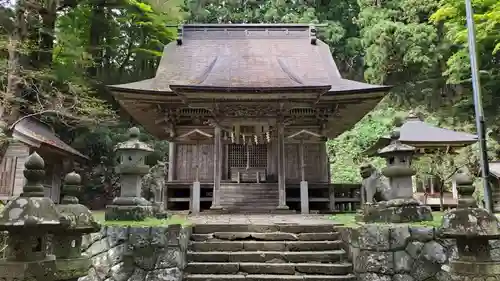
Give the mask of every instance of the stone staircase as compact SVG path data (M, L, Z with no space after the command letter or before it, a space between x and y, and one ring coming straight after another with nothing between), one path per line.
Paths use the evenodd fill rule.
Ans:
M221 206L229 212L234 213L273 213L278 205L278 187L276 183L223 183L220 190L221 196Z
M251 281L291 281L295 280L312 281L355 281L356 277L352 273L352 266L348 261L338 233L334 231L334 225L237 225L227 224L223 225L203 224L194 227L187 259L188 263L184 275L184 281L203 281L216 280L238 281L242 280Z

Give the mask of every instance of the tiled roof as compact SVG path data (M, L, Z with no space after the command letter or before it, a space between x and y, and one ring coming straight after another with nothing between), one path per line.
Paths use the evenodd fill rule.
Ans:
M418 148L442 146L444 147L449 146L460 146L469 145L475 143L478 139L476 135L451 130L434 126L427 123L414 116L410 116L405 122L400 129L400 137L399 139L401 143L408 144ZM388 145L391 140L389 136L383 136L373 146L366 151L367 154L372 154L381 148Z
M42 123L32 118L24 118L14 125L14 131L37 141L43 144L51 146L66 152L67 153L86 159L89 158L78 151L67 144L57 137L53 131L49 127Z
M265 24L249 25L242 24L234 25L183 25L182 45L172 42L165 46L162 58L154 78L132 83L108 86L112 89L119 91L149 91L170 92L174 86L178 86L198 88L208 87L223 88L294 88L323 87L331 93L339 92L346 93L387 91L390 87L374 85L343 79L340 74L331 54L329 47L322 41L316 39L316 44L311 44L310 29L309 25L269 25Z

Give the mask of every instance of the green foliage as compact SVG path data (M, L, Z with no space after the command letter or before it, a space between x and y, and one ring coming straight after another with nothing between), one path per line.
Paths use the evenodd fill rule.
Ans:
M382 159L369 159L363 152L376 142L379 137L388 135L393 128L393 123L394 119L400 112L390 107L385 107L382 105L367 115L350 130L344 133L335 139L328 142L327 147L330 158L332 173L332 181L335 183L353 183L360 182L361 178L359 174L359 166L365 162L370 162L380 168L383 164Z
M114 126L97 126L93 128L84 129L78 133L72 144L72 146L91 158L89 170L85 171L87 180L85 184L85 196L83 199L87 201L97 197L101 196L104 201L114 197L119 189L117 180L118 178L114 169L117 163L118 156L114 150L116 144L127 140L127 132L131 125L125 122ZM140 140L149 144L153 147L154 152L146 158L146 164L153 167L158 161L165 160L168 150L168 142L156 139L142 130Z

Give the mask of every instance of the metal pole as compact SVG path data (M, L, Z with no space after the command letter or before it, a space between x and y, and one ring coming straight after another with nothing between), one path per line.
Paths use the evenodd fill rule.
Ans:
M492 200L491 190L488 183L489 167L488 162L486 140L486 135L484 115L482 105L481 90L478 67L476 48L475 29L473 15L473 10L471 0L465 0L466 8L466 13L468 36L468 43L472 76L472 80L474 103L476 124L480 148L480 160L484 194L484 204L486 209L490 212L492 212Z

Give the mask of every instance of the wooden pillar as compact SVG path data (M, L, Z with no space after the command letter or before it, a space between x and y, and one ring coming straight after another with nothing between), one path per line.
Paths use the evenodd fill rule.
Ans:
M221 128L217 125L214 130L214 158L213 156L214 162L214 184L213 191L212 204L211 209L221 209L220 202L220 186L222 167L222 159L221 155L222 149L221 132Z
M277 125L278 130L277 135L278 133L277 139L278 149L277 153L278 161L278 184L279 198L278 205L277 209L289 209L286 204L286 200L285 169L285 154L284 131L284 125L281 120Z
M169 142L169 150L168 169L167 182L172 182L175 178L175 168L176 162L175 164L176 154L176 144L173 141ZM173 137L173 134L170 135Z
M200 151L199 138L198 140L197 138L195 147L196 149L196 160L197 162L195 167L196 171L195 180L192 185L191 190L191 194L190 207L191 211L193 214L197 214L201 211L200 207L201 185L200 181L199 180L199 172L200 164L199 166L200 156Z
M301 181L305 181L305 167L304 150L304 142L302 138L300 140L299 154L300 160Z
M165 210L168 210L168 183L174 181L176 177L175 176L176 154L176 143L170 140L169 145L168 163L167 178L167 182L164 186L163 195L163 200L165 208ZM172 139L174 137L174 133L172 131L170 135Z

